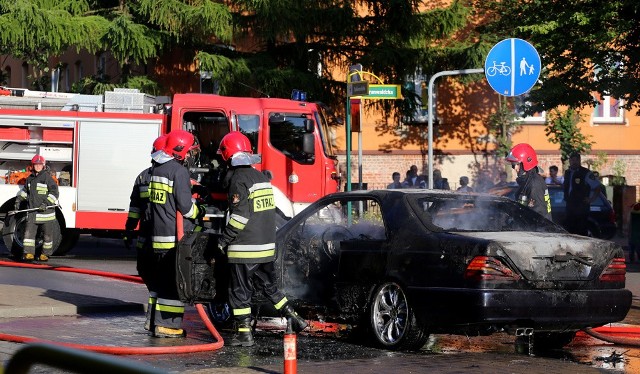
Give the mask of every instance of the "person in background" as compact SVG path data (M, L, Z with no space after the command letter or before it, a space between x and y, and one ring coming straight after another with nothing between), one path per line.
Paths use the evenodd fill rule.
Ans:
M508 173L504 170L499 173L499 181L495 184L493 188L501 188L506 187L510 184L509 183L508 181L507 183Z
M494 187L494 183L492 182L489 170L484 169L479 172L477 183L474 186L475 193L476 192L486 192L492 188Z
M300 332L308 326L307 322L295 312L291 303L278 287L276 270L274 262L276 255L275 241L276 237L276 215L273 188L269 180L264 174L251 166L260 160L253 155L250 140L239 131L232 131L221 140L218 152L229 167L223 186L228 190L229 220L222 232L222 236L218 242L218 249L227 256L230 274L229 287L229 301L236 324L236 332L228 345L233 346L253 346L251 303L255 287L259 287L281 315L288 317L295 332Z
M59 192L57 183L53 179L49 171L46 167L46 161L44 157L40 155L36 155L31 159L32 172L26 179L25 183L16 195L15 206L15 210L19 210L21 205L22 201L27 200L27 209L37 209L37 211L27 212L27 219L24 232L22 261L33 261L36 257L36 237L39 225L42 227L43 237L43 243L41 252L36 258L41 261L47 261L53 250L52 222L56 220L55 212L55 208L58 204Z
M600 193L600 183L593 173L588 169L581 166L581 155L578 153L572 153L569 158L569 167L564 176L564 198L566 202L566 219L564 225L567 230L571 233L586 236L588 235L588 219L591 203L597 198Z
M27 201L26 209L38 209L34 212L27 212L27 219L24 232L22 261L33 261L36 257L36 238L38 226L42 226L43 239L42 251L36 258L41 261L47 261L53 250L52 222L56 220L55 212L55 208L58 204L59 192L58 185L53 179L46 165L46 161L44 157L40 155L36 155L31 159L32 172L26 179L25 183L16 195L15 204L15 210L20 210L22 201Z
M629 262L632 263L636 260L640 261L640 230L637 229L640 224L640 202L637 202L631 206L630 216L628 245L629 249Z
M513 147L507 156L506 161L510 162L516 171L517 177L516 181L519 187L516 192L516 201L525 206L527 206L551 221L551 202L549 193L544 179L538 172L538 162L537 155L533 148L527 143L520 143Z
M427 186L426 182L424 178L418 175L418 169L416 165L412 165L408 171L407 171L405 180L403 182L403 188L426 188Z
M546 184L553 185L562 185L564 182L564 177L562 176L558 176L558 172L559 170L557 166L553 165L549 167L549 175L545 180Z
M392 175L392 183L388 184L387 187L389 189L399 189L403 188L403 185L400 179L401 176L399 172L393 172Z
M469 179L467 176L463 176L459 178L460 187L457 188L457 191L462 192L473 192L474 190L469 185L468 187Z
M438 169L434 169L433 172L433 189L450 190L450 187L447 178L443 178L440 170Z
M136 268L139 274L149 291L148 304L144 329L148 331L153 332L155 328L154 317L157 298L156 283L154 268L154 254L150 244L151 240L152 224L148 207L149 203L149 185L153 169L158 164L155 160L159 157L166 144L167 135L162 135L153 142L151 153L151 162L152 166L144 170L136 177L130 198L130 203L127 221L125 223L125 234L123 238L124 244L127 249L130 249L134 238L137 237L136 244ZM137 235L135 231L139 224L139 229Z

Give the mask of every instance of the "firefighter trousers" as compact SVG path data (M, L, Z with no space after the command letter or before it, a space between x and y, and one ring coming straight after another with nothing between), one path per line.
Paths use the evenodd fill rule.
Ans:
M286 300L285 295L277 288L275 268L274 262L249 264L239 263L233 263L229 264L230 277L229 288L229 303L233 311L234 318L241 319L251 315L251 301L255 288L259 287L267 298L273 303L277 310L280 310Z
M51 256L53 251L52 222L40 222L36 223L36 212L28 212L25 227L23 243L24 252L25 254L29 253L35 256L36 252L36 238L38 231L38 226L40 226L42 230L43 238L42 253L48 256Z
M180 302L177 287L176 266L177 248L165 250L155 250L154 255L154 279L157 280L157 297L155 309L154 320L155 325L168 328L181 329L184 312L184 303Z
M146 330L152 331L155 326L155 312L157 300L157 284L154 254L150 244L151 242L149 238L143 236L139 236L137 242L136 249L137 253L136 260L136 268L140 276L148 289L149 293L146 316L145 327Z

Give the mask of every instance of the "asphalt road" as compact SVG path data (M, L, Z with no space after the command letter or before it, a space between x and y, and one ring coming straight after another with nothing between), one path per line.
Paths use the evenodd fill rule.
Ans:
M543 373L608 372L631 373L640 372L640 348L613 345L587 336L581 336L563 350L531 355L515 353L515 337L500 333L485 337L466 337L447 335L434 335L421 351L414 353L391 352L368 347L366 343L334 333L306 333L298 335L298 373L325 373L330 370L348 372L379 373L399 372L480 373L511 372ZM184 344L172 342L167 343L148 336L141 328L144 319L143 312L128 311L82 315L17 319L0 319L0 334L26 334L49 340L64 339L84 344L132 345ZM131 355L124 358L167 372L215 373L277 373L283 371L283 343L281 330L275 329L265 321L261 321L256 337L259 345L249 348L236 348L226 346L219 350L199 353L163 355ZM11 284L45 288L53 291L79 293L143 304L147 296L144 286L115 280L78 274L50 272L43 276L36 270L4 268L0 271L0 284ZM51 264L129 274L136 274L134 253L123 248L118 240L83 237L77 247L65 257L52 257ZM630 264L627 275L627 284L634 294L634 306L624 323L640 325L640 264ZM188 308L185 320L189 333L186 344L200 344L213 341L193 308ZM0 356L4 361L22 345L15 343L0 342ZM50 367L36 366L29 372L44 373L52 372ZM222 338L228 339L232 335L229 330L221 329Z

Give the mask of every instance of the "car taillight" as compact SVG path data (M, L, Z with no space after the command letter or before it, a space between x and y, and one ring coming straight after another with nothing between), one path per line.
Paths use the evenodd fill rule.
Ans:
M467 280L481 281L482 280L516 280L521 279L519 275L515 273L498 259L493 257L485 256L476 256L471 261L465 270L464 277Z
M599 279L604 282L625 282L626 274L626 266L624 257L620 257L618 258L614 258L605 269L601 275Z

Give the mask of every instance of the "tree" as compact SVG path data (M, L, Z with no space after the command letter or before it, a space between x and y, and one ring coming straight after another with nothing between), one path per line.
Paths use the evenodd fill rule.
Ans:
M563 163L568 160L570 155L575 152L584 153L590 150L593 142L586 136L581 133L578 125L581 121L580 113L573 109L569 109L565 111L554 109L547 114L547 124L545 128L545 133L551 143L560 145L561 159Z
M479 13L484 15L488 21L477 30L483 35L494 38L517 37L530 41L539 52L545 69L541 76L542 84L531 91L530 98L532 102L531 113L555 108L561 105L576 108L595 105L594 93L612 96L623 100L626 108L640 107L640 24L637 20L640 13L640 3L636 0L586 0L576 1L554 0L532 0L528 1L512 0L479 0L474 3Z

